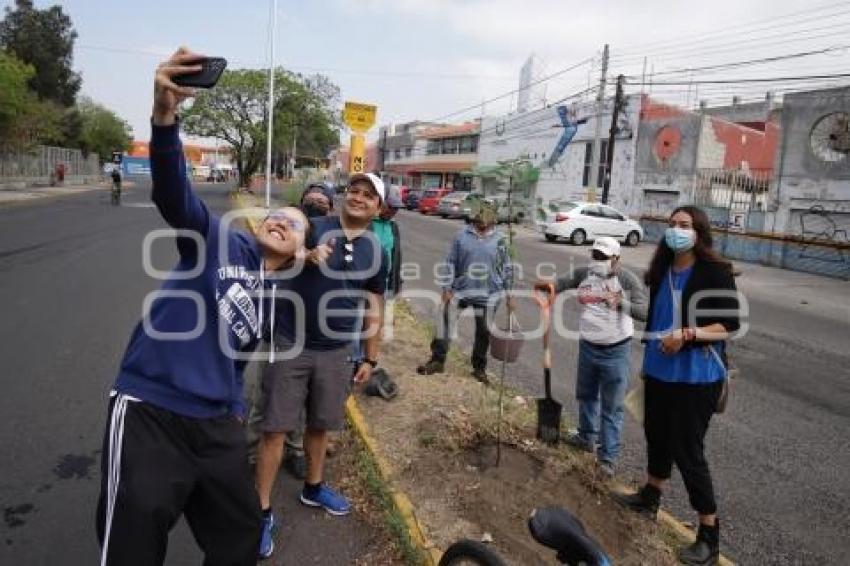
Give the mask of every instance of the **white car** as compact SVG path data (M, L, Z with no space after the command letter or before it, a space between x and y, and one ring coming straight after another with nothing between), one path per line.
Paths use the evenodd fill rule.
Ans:
M569 239L572 244L581 245L602 236L611 236L630 246L636 246L643 238L643 230L639 224L613 208L599 203L564 201L551 201L547 207L539 209L537 226L548 242L555 242L560 238Z

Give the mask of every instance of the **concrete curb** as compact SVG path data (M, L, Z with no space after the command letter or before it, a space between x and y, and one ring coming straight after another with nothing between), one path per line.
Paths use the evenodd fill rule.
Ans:
M346 403L346 413L355 433L362 442L375 462L382 478L387 483L394 507L404 520L410 538L423 552L429 566L436 566L440 560L441 554L427 538L424 529L415 514L415 509L407 495L398 489L393 481L393 472L391 466L378 451L376 443L369 434L367 424L354 397L350 396Z

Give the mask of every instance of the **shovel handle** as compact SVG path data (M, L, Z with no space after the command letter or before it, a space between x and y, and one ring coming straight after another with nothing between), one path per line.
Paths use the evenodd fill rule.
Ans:
M536 286L534 299L541 310L541 317L544 326L543 339L543 365L544 369L550 369L552 364L551 360L550 339L552 306L554 302L555 291L554 286L550 281L546 283Z

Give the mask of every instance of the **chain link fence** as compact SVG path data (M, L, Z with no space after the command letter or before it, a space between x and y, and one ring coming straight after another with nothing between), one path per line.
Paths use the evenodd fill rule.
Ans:
M47 185L54 184L58 181L57 174L60 170L64 172L64 184L86 183L97 179L100 174L100 167L97 155L91 154L85 158L80 150L46 146L37 146L28 150L0 145L0 185L8 186Z

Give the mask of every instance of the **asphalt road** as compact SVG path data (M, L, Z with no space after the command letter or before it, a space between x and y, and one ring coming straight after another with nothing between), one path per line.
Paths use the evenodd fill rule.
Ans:
M750 301L752 329L733 349L743 378L736 380L727 413L713 419L707 441L709 458L718 494L723 552L741 564L845 564L850 548L850 474L850 444L846 438L850 427L850 350L850 319L847 315L848 284L785 272L745 268L738 282ZM406 284L406 289L435 289L432 266L443 259L449 242L462 223L403 211L399 216L404 244L404 261L419 264L421 279ZM539 264L555 262L561 272L587 258L589 249L545 242L536 234L520 232L515 242L527 282ZM555 396L564 401L570 418L576 419L574 395L577 342L558 339L553 349L556 383ZM527 342L520 361L507 367L507 381L532 396L541 396L540 340ZM627 415L624 436L624 452L619 473L623 480L642 481L645 464L644 440L640 426ZM695 521L677 471L663 504L682 520ZM817 298L819 286L828 284L843 293L838 304L813 312L800 305ZM539 316L530 301L518 301L523 328L533 328ZM427 300L410 300L424 320L434 320L434 307ZM468 353L471 342L472 321L461 322L461 345ZM639 368L643 349L636 344L633 350L633 384ZM624 261L636 263L630 256L647 257L649 250L623 250ZM572 304L566 311L567 328L575 329L576 311ZM499 364L491 359L490 372L498 375ZM646 263L637 262L641 273Z
M0 324L0 353L3 381L0 408L4 424L0 432L0 501L4 519L0 525L0 565L92 565L100 560L94 529L94 513L99 484L100 452L108 393L131 331L140 316L143 297L160 283L144 274L141 257L143 237L152 229L166 227L149 201L149 188L141 185L126 192L122 207L110 206L105 188L74 196L0 208L0 293L4 306ZM278 532L274 564L346 564L368 544L370 535L357 515L332 520L324 513L297 504L298 483L283 474L274 502L283 526ZM172 535L167 564L201 564L202 557L182 520ZM169 270L177 256L172 243L163 239L152 248L153 264L160 270ZM213 210L224 211L229 205L223 186L199 185L198 190Z
M93 521L107 395L131 329L140 316L143 297L159 285L142 271L141 242L146 233L164 225L148 201L148 188L141 186L129 191L121 208L110 207L105 190L0 209L0 292L5 306L0 322L0 351L4 367L0 409L5 425L0 431L0 502L5 517L0 526L0 564L93 564L98 557ZM735 384L729 412L713 421L708 438L708 451L718 491L725 553L743 564L843 564L850 551L847 517L850 511L850 454L847 437L850 403L848 334L850 322L839 309L800 307L801 299L817 299L818 278L794 286L783 279L749 279L746 270L739 283L750 290L753 330L734 350L744 377ZM277 499L285 517L276 563L343 563L356 554L362 526L354 517L332 522L293 503L297 484L281 484ZM460 223L403 212L399 219L405 244L405 261L420 265L422 278L406 287L435 290L431 272ZM555 262L560 268L587 256L587 250L548 244L531 234L519 234L517 246L526 275L540 262ZM556 396L565 401L572 416L576 344L561 340L554 349ZM508 368L508 380L532 396L540 395L539 342L528 342L521 361ZM644 466L644 445L640 428L627 417L621 477L639 480ZM198 564L201 558L185 526L177 526L169 550L169 564ZM682 519L692 519L678 476L664 504ZM167 270L176 256L172 246L163 240L153 250L154 265ZM198 189L214 210L229 207L222 187L202 186ZM530 304L520 302L521 320L530 328L537 316ZM422 302L413 301L425 320L433 320L433 310ZM462 345L468 349L471 323L464 321ZM638 367L641 351L634 347L634 368Z

